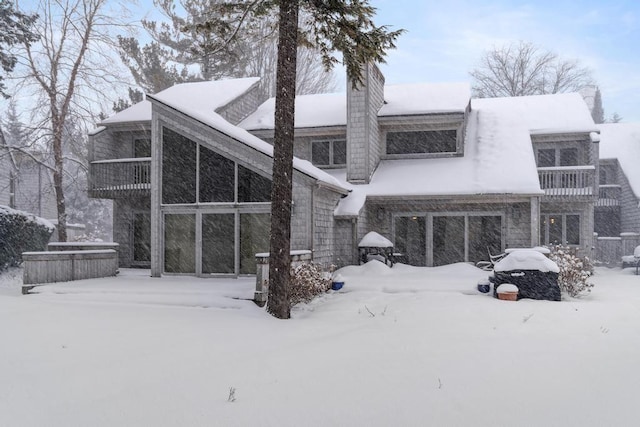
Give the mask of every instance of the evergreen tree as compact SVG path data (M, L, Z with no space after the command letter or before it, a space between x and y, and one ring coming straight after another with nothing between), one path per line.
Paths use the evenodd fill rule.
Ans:
M340 52L352 86L357 87L363 83L363 66L371 61L384 62L385 51L395 47L395 41L402 31L390 31L384 26L376 26L373 21L375 10L366 0L334 0L330 1L312 0L255 0L246 2L228 1L212 4L207 14L208 20L195 26L196 31L207 34L212 42L208 48L216 50L232 44L245 25L250 26L271 16L278 10L278 37L274 152L271 203L271 226L268 311L277 318L290 318L289 290L290 286L290 241L293 156L297 48L299 44L313 47L319 52L324 66L328 70L339 62L335 53ZM303 22L298 24L299 15L303 16ZM305 32L299 31L299 26L306 28Z
M5 49L20 44L29 44L32 42L37 41L39 37L32 30L33 25L37 18L37 15L30 15L24 14L16 9L14 3L10 0L0 0L0 66L2 71L9 74L14 68L17 61L17 57ZM0 94L6 98L9 96L5 93L6 87L3 82L3 77L0 73Z

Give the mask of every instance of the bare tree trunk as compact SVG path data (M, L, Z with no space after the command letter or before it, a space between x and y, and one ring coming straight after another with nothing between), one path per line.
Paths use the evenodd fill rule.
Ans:
M58 241L63 242L67 242L67 220L63 181L64 170L63 161L63 155L61 134L62 130L58 131L54 131L52 147L54 156L54 164L53 179L57 210L57 221L58 219L57 229Z
M270 245L269 290L267 311L277 318L286 319L290 317L289 287L291 282L290 269L291 263L290 250L293 156L295 101L297 42L299 0L282 0L280 4L279 19L279 29L275 121L273 177L271 200L271 228Z

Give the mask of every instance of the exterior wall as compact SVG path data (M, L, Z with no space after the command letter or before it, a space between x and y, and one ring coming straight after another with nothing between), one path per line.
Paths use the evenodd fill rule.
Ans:
M264 100L261 95L259 89L259 85L257 82L251 89L228 104L217 110L217 113L221 115L227 121L235 125L239 123L250 114L256 110L257 108Z
M134 142L136 139L151 138L150 132L148 128L148 123L128 126L121 128L107 129L89 136L89 161L109 160L113 159L130 158L134 158Z
M0 205L7 206L11 207L10 186L11 170L12 172L13 168L9 152L6 150L0 148Z
M161 182L161 128L165 126L214 151L264 176L271 178L273 161L272 157L233 139L206 125L189 118L160 104L154 104L153 134L152 189L151 209L152 213L152 275L157 276L161 275L163 235L160 217L163 212L169 212L178 209L198 209L202 212L218 209L218 206L184 205L179 208L171 206L160 206ZM291 250L313 250L315 262L328 263L332 261L333 239L333 211L341 195L330 190L316 188L316 180L294 169L293 179L294 183L292 228L291 232ZM224 206L235 208L232 203Z
M496 202L477 200L442 200L434 199L418 201L368 201L362 214L358 220L356 241L350 238L348 242L354 244L350 251L357 251L357 244L368 231L375 231L394 242L394 228L393 223L395 215L402 214L409 214L426 215L429 219L432 215L445 213L458 214L469 214L485 212L498 214L503 216L502 236L504 249L511 247L529 247L531 243L531 228L530 201L494 201ZM427 255L431 249L432 231L427 220ZM348 248L341 246L336 253L345 254L349 252ZM341 233L347 233L343 229Z
M620 204L621 232L631 232L640 233L640 200L635 196L627 178L621 168L618 168L618 174L617 178L618 182L621 186L620 199Z
M358 242L354 242L354 227L357 227L358 222L354 219L336 219L334 222L334 257L333 261L336 266L340 268L346 265L352 265L357 263L357 256L354 249L357 243Z
M585 255L590 257L594 256L594 249L595 245L593 232L594 228L594 203L583 203L541 202L541 214L580 214L581 219L580 226L580 246L581 255Z
M29 158L20 154L18 161L18 167L17 178L15 186L15 209L25 211L47 219L57 219L57 206L51 173L48 169Z
M378 68L372 63L365 65L364 74L364 81L362 87L354 89L350 83L347 84L347 180L354 183L368 183L372 174L380 159L380 147L377 114L384 101L384 78Z
M131 267L133 263L133 240L134 214L141 212L150 212L150 198L142 199L115 199L113 205L113 241L119 244L119 267Z
M335 262L335 240L336 232L335 228L334 211L340 198L340 195L328 189L320 187L313 190L313 233L314 237L313 246L313 253L314 261L326 267Z

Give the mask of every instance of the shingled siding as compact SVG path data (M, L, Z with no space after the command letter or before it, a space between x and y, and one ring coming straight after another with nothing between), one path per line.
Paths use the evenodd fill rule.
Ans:
M334 262L335 225L334 220L334 211L340 198L340 195L328 189L320 187L315 189L313 193L313 223L314 227L313 258L315 262L327 267Z
M261 96L259 89L258 83L257 83L245 93L223 107L218 109L217 113L229 122L235 125L239 123L250 114L255 111L260 104L264 101Z
M115 199L113 203L113 241L119 244L119 267L130 267L133 262L133 238L134 214L141 212L150 212L150 199L147 197L139 199Z
M334 252L333 263L339 268L348 265L352 265L357 262L355 250L355 244L353 241L354 226L357 224L355 219L334 219Z
M347 84L347 180L351 182L368 183L372 173L380 159L379 134L377 119L377 113L384 101L384 79L377 67L373 64L367 64L364 71L364 82L361 88L354 89L351 84Z
M617 182L621 185L620 200L621 232L631 232L640 233L640 200L635 196L627 178L621 168L618 168L618 173Z

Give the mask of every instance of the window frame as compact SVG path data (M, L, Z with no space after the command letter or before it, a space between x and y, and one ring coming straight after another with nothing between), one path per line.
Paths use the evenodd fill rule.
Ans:
M318 167L331 168L342 168L346 167L347 163L347 143L346 138L334 138L332 139L315 139L311 141L310 156L311 162L314 166ZM329 147L329 161L327 164L316 162L313 155L314 149L314 145L324 143L328 143ZM335 143L344 143L345 149L345 163L335 163Z
M540 236L540 244L545 245L560 244L564 246L577 247L582 246L582 237L583 215L578 212L546 212L540 214L539 222L540 226L539 234ZM557 216L561 217L561 231L562 241L558 243L549 241L549 237L550 234L548 225L549 221L549 217ZM578 219L577 227L578 235L578 239L577 243L568 243L568 236L567 217L577 217Z

